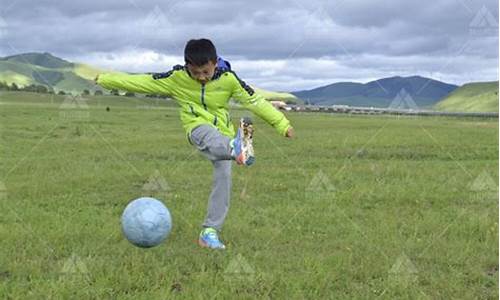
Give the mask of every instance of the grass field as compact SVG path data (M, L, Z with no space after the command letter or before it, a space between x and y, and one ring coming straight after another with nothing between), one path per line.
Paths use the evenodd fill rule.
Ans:
M325 114L287 114L296 128L297 139L290 140L279 136L267 125L256 119L255 143L257 162L252 168L233 167L232 205L221 236L229 248L223 253L199 248L195 242L204 217L211 184L211 165L187 141L174 105L168 102L120 97L91 97L81 106L62 105L64 97L24 93L2 93L0 97L1 166L0 189L0 299L232 299L241 298L314 299L498 299L498 119L428 117L356 116ZM120 216L127 202L142 195L152 195L164 201L173 216L173 229L167 241L155 248L145 250L134 247L123 238L120 229ZM232 113L234 120L247 113L235 108ZM145 185L156 189L144 190Z

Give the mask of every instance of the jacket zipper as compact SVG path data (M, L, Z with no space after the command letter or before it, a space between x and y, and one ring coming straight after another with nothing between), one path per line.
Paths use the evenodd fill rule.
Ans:
M202 84L201 89L201 101L204 108L204 109L208 111L207 105L206 105L204 97L205 95L205 84Z
M207 104L206 106L205 99L205 84L202 84L201 87L201 102L205 110L208 111ZM218 119L217 120L217 115L214 115L214 119L213 123L216 127L217 123Z
M205 110L208 111L208 108L205 102L205 84L201 84L201 102ZM213 123L216 127L217 126L218 120L218 118L216 114L214 114L214 119ZM228 127L230 122L229 120L229 116L226 112L226 117L227 119L226 123L226 127ZM199 115L195 114L193 109L190 105L191 109L191 111L197 116Z

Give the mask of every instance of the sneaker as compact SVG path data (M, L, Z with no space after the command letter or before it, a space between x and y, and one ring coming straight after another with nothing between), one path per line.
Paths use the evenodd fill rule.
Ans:
M198 241L198 244L202 247L214 249L225 249L225 245L220 241L218 237L217 230L213 228L209 227L205 228L201 231Z
M255 161L253 145L253 139L252 141L254 131L252 122L250 118L246 117L240 120L240 125L237 132L236 137L231 141L232 147L232 155L237 164L251 166Z

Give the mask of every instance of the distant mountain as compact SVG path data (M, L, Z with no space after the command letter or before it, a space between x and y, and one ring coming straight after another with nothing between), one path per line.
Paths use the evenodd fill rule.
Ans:
M469 83L459 87L435 105L435 109L439 110L448 111L471 112L499 112L499 97L498 93L499 89L499 84L498 80L493 82L483 82Z
M49 53L26 53L22 54L16 55L0 58L0 61L5 61L21 63L25 64L29 64L52 69L63 68L69 68L73 67L73 64L67 61L60 58L54 56Z
M100 88L94 84L93 80L97 74L103 73L107 71L85 64L73 63L57 57L49 53L27 53L0 58L0 82L4 82L10 85L15 82L18 86L26 86L31 84L42 85L53 88L57 92L61 90L68 92L79 94L84 90L94 91ZM275 92L256 88L257 92L260 93L269 100L281 100L295 103L298 99L293 95L289 93Z
M433 79L418 76L404 77L395 77L385 78L366 83L344 82L335 83L310 90L291 92L306 103L320 105L331 105L335 104L340 105L378 107L390 107L402 95L408 99L407 97L413 101L418 108L428 108L432 106L441 99L457 88L456 85L444 83Z

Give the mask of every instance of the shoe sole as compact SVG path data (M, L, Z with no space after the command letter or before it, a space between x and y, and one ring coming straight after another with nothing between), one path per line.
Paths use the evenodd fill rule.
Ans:
M243 118L240 123L240 129L241 127L243 133L242 154L242 165L243 163L248 166L252 165L255 161L254 151L252 141L254 129L253 128L253 124L250 118Z

